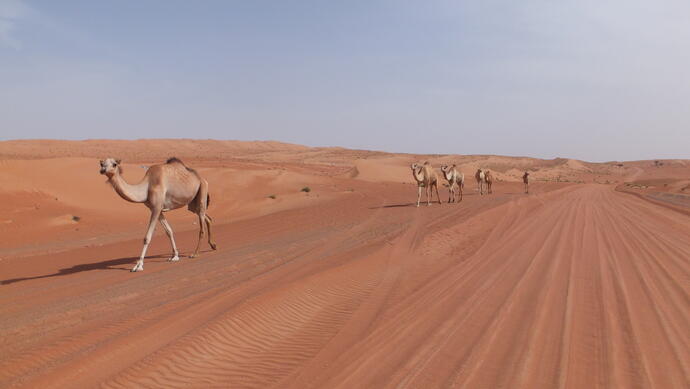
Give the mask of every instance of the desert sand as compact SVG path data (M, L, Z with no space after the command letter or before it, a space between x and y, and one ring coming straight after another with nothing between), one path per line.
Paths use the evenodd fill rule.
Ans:
M592 163L567 159L542 160L524 157L389 154L372 151L308 147L275 142L246 142L202 140L72 141L33 140L0 142L0 387L53 388L211 387L256 388L687 388L690 381L690 160ZM129 273L139 255L149 213L145 206L121 200L98 172L100 158L122 157L127 181L139 181L148 166L175 155L209 180L217 252L205 245L199 258L187 258L197 241L196 216L182 209L168 213L183 259L167 263L171 245L158 225L142 273ZM462 203L414 207L416 188L408 164L428 160L433 166L455 162L467 178ZM493 195L479 196L472 176L477 167L490 168L496 177ZM530 170L530 195L524 195L521 175ZM447 188L440 187L441 199L447 200Z

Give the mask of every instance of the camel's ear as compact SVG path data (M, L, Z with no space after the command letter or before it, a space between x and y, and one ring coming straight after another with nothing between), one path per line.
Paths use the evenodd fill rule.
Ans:
M99 162L102 167L104 164L104 160L100 160Z
M121 159L117 159L116 162L118 165L121 164Z

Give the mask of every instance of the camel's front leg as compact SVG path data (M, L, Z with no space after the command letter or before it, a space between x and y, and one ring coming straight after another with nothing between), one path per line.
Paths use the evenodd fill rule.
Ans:
M421 186L418 186L418 194L417 205L415 206L419 207L421 198L422 188Z
M438 203L441 204L442 204L442 200L441 202L440 197L438 189L438 184L435 184L434 186L437 197Z
M151 216L147 232L144 240L144 244L140 258L135 266L131 270L132 272L143 271L144 259L146 252L151 240L154 231L156 226L156 222L161 212L161 208L151 209Z
M454 200L454 188L452 183L449 183L449 196L448 203L451 203L451 199Z
M170 240L173 251L173 256L168 261L179 261L179 254L174 238L172 229L170 225L162 212L160 212L159 220Z

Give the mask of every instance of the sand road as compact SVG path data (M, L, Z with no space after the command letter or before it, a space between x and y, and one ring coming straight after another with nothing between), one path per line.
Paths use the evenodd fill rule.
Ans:
M140 239L46 255L0 261L0 387L208 387L285 388L357 387L436 388L687 388L690 381L690 223L687 216L602 185L534 186L530 196L505 192L485 197L468 194L460 205L409 207L413 194L372 185L368 191L358 191L346 197L215 227L220 250L175 263L166 262L168 243L157 234L143 273L128 273L142 244ZM178 246L191 249L195 231L179 233ZM519 193L521 184L515 183L512 192Z

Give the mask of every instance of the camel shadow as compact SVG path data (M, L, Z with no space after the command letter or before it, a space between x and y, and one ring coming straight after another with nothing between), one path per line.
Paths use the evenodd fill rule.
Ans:
M130 271L130 268L116 267L117 266L128 264L132 264L140 257L130 257L114 259L99 262L80 264L67 268L60 269L56 273L37 276L9 279L0 281L0 285L5 285L29 280L54 277L67 275L82 272L96 270L115 270ZM167 255L156 255L154 256L147 256L146 259L149 260L159 258L167 258Z
M412 202L413 203L394 204L367 208L370 209L377 209L392 208L405 207L416 206L416 203Z

